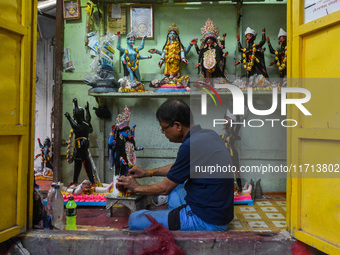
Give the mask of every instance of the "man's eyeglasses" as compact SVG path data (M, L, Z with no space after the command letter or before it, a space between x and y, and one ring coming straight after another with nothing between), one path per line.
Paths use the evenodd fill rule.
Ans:
M161 128L161 132L164 133L169 127L173 126L174 123L173 122L168 125L169 126L163 127Z

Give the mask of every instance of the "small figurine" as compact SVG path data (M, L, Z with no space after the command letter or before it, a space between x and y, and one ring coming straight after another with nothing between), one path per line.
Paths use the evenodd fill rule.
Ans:
M259 179L256 181L254 195L254 199L260 199L264 198L262 196L263 193L261 185L261 179Z
M243 190L236 190L234 191L234 195L235 197L239 197L248 195L252 195L251 194L253 190L253 188L252 184L248 184L248 182L246 182L242 189Z
M275 60L272 62L271 62L269 66L276 64L280 73L280 78L284 78L286 75L287 52L287 34L281 27L279 31L278 37L280 48L276 52L273 48L270 42L270 40L268 36L267 38L267 42L269 47L270 53L275 55Z
M127 175L130 168L132 168L135 164L136 159L136 155L135 151L142 150L145 148L143 147L136 147L134 137L135 139L135 129L136 125L133 125L131 129L129 125L130 118L130 114L129 110L126 106L124 109L124 113L118 115L116 121L116 125L113 125L110 133L110 137L108 142L109 146L110 156L109 154L111 170L114 165L114 175L119 177L123 175ZM123 190L117 187L120 191L124 191Z
M122 53L121 60L123 64L124 68L124 76L129 76L130 78L130 84L128 85L124 85L125 89L130 89L135 87L141 82L139 70L139 60L142 59L149 59L153 57L151 56L142 56L139 52L144 48L145 40L146 36L144 36L140 45L138 48L133 48L135 44L136 36L133 32L130 32L126 37L127 48L125 49L121 47L121 41L120 32L117 33L118 37L117 48ZM140 88L137 89L139 90L144 90L144 87ZM136 80L136 82L134 82L134 77Z
M198 48L197 44L195 45L197 54L199 54L199 58L198 63L196 67L201 75L205 78L214 78L219 77L226 78L227 76L225 72L225 59L229 52L223 53L225 45L225 40L226 34L223 34L222 38L223 39L219 40L219 28L213 24L212 20L208 19L205 24L201 29L202 38L200 48Z
M93 111L94 110L97 117L101 119L111 119L111 112L108 110L106 105L101 106L100 104L98 107L93 107Z
M179 30L176 24L175 25L174 21L168 29L168 33L166 38L166 42L163 47L161 51L156 49L149 49L149 53L155 54L154 53L161 55L161 58L158 64L160 69L165 62L164 75L171 79L175 78L179 78L181 74L180 71L180 62L182 62L186 65L189 63L186 57L192 46L197 43L197 39L193 39L185 49L181 42L179 34L180 34Z
M68 186L78 183L78 178L83 164L87 175L92 185L95 183L88 149L89 147L89 134L93 132L93 129L91 123L91 116L89 110L89 103L85 104L86 116L86 120L84 117L84 109L78 106L77 98L73 98L73 120L67 111L64 115L68 120L72 128L70 138L68 149L68 162L71 163L74 161L74 173L73 182ZM74 145L75 155L73 152L70 156L69 153L73 134L75 134Z
M40 171L43 171L45 167L52 169L52 150L51 141L49 137L47 137L44 141L44 142L45 143L41 144L40 138L37 139L38 141L41 152L41 153L36 155L35 158L38 158L40 155L41 157L42 162L41 163L41 167Z
M78 195L84 193L88 194L97 193L109 193L113 186L113 183L109 184L106 184L102 183L102 187L97 186L93 185L92 184L89 180L85 180L80 184L73 184L68 186L64 186L61 182L60 189L63 191L74 195Z
M182 76L178 78L170 79L169 77L165 77L161 80L153 80L151 81L149 87L160 88L156 91L158 92L185 92L190 91L190 89L188 85L189 81L189 76Z
M237 61L234 65L242 64L244 68L247 72L247 78L249 78L255 74L262 75L266 78L269 78L267 73L265 64L264 55L265 48L262 47L266 41L265 30L266 29L262 29L262 40L257 44L255 44L255 40L257 35L256 31L248 27L245 32L245 36L247 47L244 49L240 41L240 37L241 36L237 35L238 48L242 55L242 61Z

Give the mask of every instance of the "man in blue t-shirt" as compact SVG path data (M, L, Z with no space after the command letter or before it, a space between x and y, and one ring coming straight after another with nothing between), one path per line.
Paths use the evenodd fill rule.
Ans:
M222 178L214 178L205 170L217 167L225 169L230 169L232 162L229 152L225 146L223 141L216 132L206 129L194 124L192 112L189 107L183 100L171 99L163 103L157 111L156 116L161 127L161 131L171 142L182 143L180 147L174 164L154 169L144 170L138 167L131 168L128 176L120 176L118 184L123 185L134 193L150 195L169 195L169 210L142 210L131 213L129 220L129 226L131 230L143 230L151 225L145 214L151 215L160 223L171 230L202 231L214 231L227 230L228 224L233 220L233 199L234 187L233 174L229 172L224 174ZM135 178L149 177L153 176L165 176L164 181L151 185L140 185ZM202 171L206 174L200 175Z

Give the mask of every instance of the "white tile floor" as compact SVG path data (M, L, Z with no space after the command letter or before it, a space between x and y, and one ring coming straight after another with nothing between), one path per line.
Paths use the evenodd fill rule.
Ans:
M281 196L282 197L273 197L269 199L255 201L253 206L245 205L236 205L234 208L234 219L229 226L229 230L234 231L279 231L285 229L286 225L286 221L285 217L286 213L286 204L285 197Z

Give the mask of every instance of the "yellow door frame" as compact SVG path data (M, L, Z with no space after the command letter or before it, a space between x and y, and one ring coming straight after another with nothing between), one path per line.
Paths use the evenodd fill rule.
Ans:
M332 70L327 72L326 77L321 72L312 74L306 71L306 66L318 64L307 62L305 52L307 43L305 39L330 28L338 27L340 23L340 11L331 14L315 20L311 22L304 24L304 1L287 0L287 11L288 57L287 73L288 81L288 86L294 87L298 87L302 84L293 78L338 78L340 77L339 64L329 61L329 66L320 66L320 71L323 68L331 68ZM308 198L303 197L303 192L307 185L322 183L326 183L327 179L319 180L315 179L311 180L304 180L301 175L297 176L290 173L287 177L287 229L293 236L299 240L317 248L322 251L331 254L340 254L340 234L339 238L332 236L333 243L329 241L327 236L322 238L316 233L312 231L306 231L304 223L307 217L305 208L302 208L303 200ZM302 146L303 141L310 141L322 143L331 141L336 142L340 142L340 128L328 128L312 127L306 128L303 117L296 107L289 107L287 113L287 118L297 120L302 126L298 128L292 128L287 130L287 165L297 165L310 162L301 162L304 148ZM328 187L323 187L319 185L323 188L324 196L332 196L331 192ZM309 222L312 224L319 224L328 220L328 216L324 215L320 222ZM314 100L327 105L327 99L323 98ZM323 59L327 58L330 53L324 52ZM330 214L335 215L337 212L330 208ZM314 98L320 96L314 94ZM308 90L307 81L305 84ZM316 205L314 210L318 210ZM339 224L337 221L333 224ZM339 53L339 49L335 52ZM337 243L333 242L337 239ZM335 41L334 46L337 46ZM338 158L333 160L338 161ZM338 194L333 194L334 197ZM338 91L332 93L337 93Z
M36 52L37 4L37 0L29 1L21 0L23 1L1 1L0 6L0 36L4 38L10 38L11 41L16 41L15 45L10 46L17 54L14 56L4 50L1 54L3 59L10 59L17 64L12 70L18 71L18 77L12 74L14 80L9 80L10 73L0 72L0 79L5 77L10 84L2 84L1 93L8 96L9 91L5 90L15 88L15 105L13 109L4 103L0 104L8 113L9 119L4 116L0 124L0 138L3 142L0 153L2 155L6 155L6 146L12 146L12 148L17 148L16 155L12 155L8 158L0 158L0 162L4 163L9 162L16 162L12 164L6 164L0 171L1 178L5 177L6 173L17 178L12 185L13 191L9 196L2 196L1 203L5 209L2 211L1 220L4 223L0 229L0 243L18 234L26 231L28 226L32 226L33 196L33 174L34 114ZM6 201L14 199L14 205L10 209L6 209ZM6 226L6 219L10 217L15 220ZM6 65L5 61L0 61L0 65ZM7 182L4 178L1 182ZM13 49L17 44L18 48ZM4 70L11 70L7 68Z

